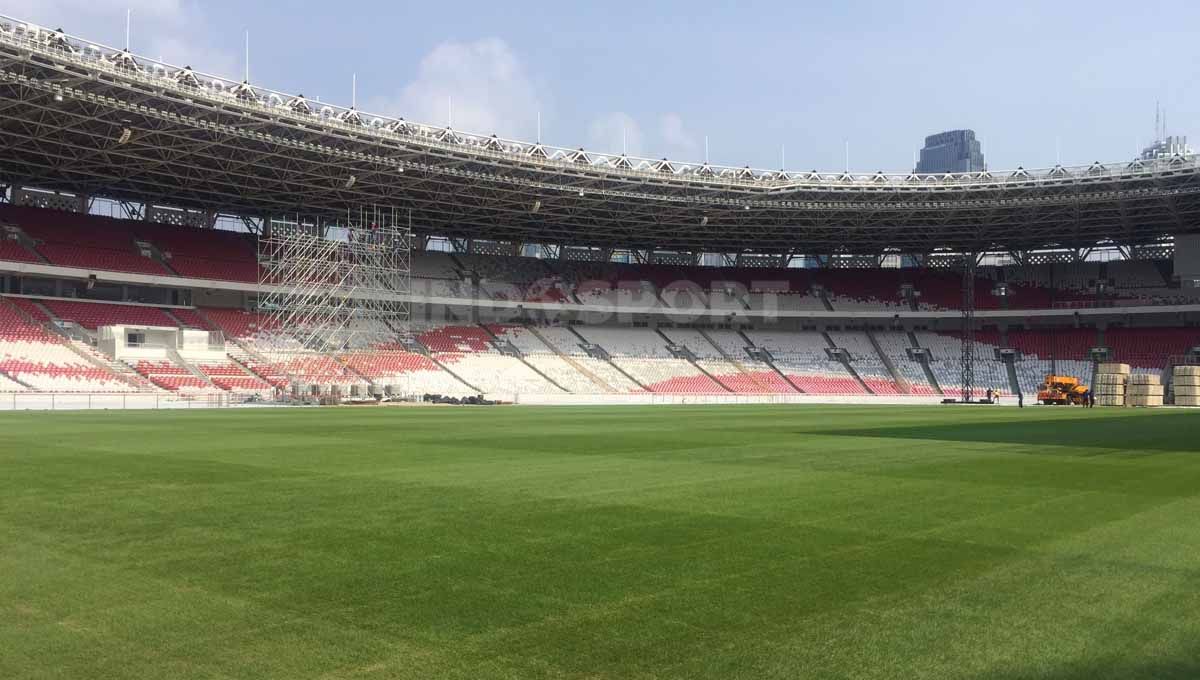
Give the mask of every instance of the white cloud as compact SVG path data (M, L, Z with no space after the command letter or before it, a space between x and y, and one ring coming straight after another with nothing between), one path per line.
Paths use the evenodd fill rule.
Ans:
M639 156L643 154L643 135L640 127L631 116L623 112L610 112L600 116L591 123L588 130L588 151L606 154L620 154L623 148L627 149L628 155Z
M660 118L659 133L661 137L663 154L668 158L679 161L694 162L701 160L701 150L696 138L685 128L682 117L676 113L665 113Z
M471 42L446 42L437 46L421 60L415 79L403 88L396 97L374 100L365 108L423 123L441 125L449 120L452 107L452 124L455 129L478 134L495 134L523 139L533 139L536 135L537 117L544 100L539 88L518 57L504 40L497 38L487 38Z

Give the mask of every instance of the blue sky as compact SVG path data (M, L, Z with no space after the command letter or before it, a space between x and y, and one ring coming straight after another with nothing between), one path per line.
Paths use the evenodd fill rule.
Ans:
M251 31L251 78L257 84L349 105L351 73L359 74L358 108L443 124L452 98L455 128L533 139L539 110L546 143L619 152L623 136L631 153L691 161L702 160L707 135L713 163L777 168L785 146L788 170L841 170L848 140L851 170L907 171L924 136L943 129L973 127L992 169L1053 166L1059 147L1064 164L1125 160L1153 137L1155 101L1165 105L1172 134L1200 136L1200 2L1041 1L973 2L621 2L399 2L316 3L214 0L9 0L2 12L112 44L123 43L125 7L133 7L133 50L208 71L241 74L243 31Z

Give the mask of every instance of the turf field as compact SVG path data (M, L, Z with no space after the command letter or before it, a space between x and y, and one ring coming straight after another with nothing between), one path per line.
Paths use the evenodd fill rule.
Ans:
M0 415L0 678L513 678L747 678L964 678L968 679L1200 678L1200 413L1075 408L698 407L346 409Z

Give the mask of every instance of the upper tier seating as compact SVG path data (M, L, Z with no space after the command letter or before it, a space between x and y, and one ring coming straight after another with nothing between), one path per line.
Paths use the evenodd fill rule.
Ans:
M36 255L17 242L2 237L4 232L0 231L0 260L19 262L36 263L41 261Z
M957 271L913 268L830 269L706 267L540 259L536 258L419 252L412 259L412 289L419 295L442 297L516 299L534 302L571 302L577 297L586 303L652 307L661 304L684 309L737 311L745 309L824 310L824 302L811 292L814 285L823 286L835 311L909 309L902 288L911 285L921 309L958 309L961 277ZM34 252L14 241L0 238L0 261L39 262L39 254L52 264L90 269L252 283L259 279L255 239L251 234L223 230L166 225L53 210L0 205L0 221L26 234L37 245ZM1169 262L1117 261L980 268L976 284L976 306L980 309L1025 309L1096 305L1096 280L1111 284L1104 303L1177 304L1187 300L1169 285L1171 275ZM1003 299L993 294L996 282L1007 282L1010 295ZM473 274L483 279L482 294L469 281ZM144 256L138 242L150 245Z
M134 228L135 234L140 238L153 244L164 254L171 269L185 277L251 282L259 281L256 248L251 235L216 229L204 229L158 224L139 223Z
M166 276L171 273L158 262L141 254L136 247L130 221L59 211L5 205L0 207L0 219L17 226L38 243L37 249L51 264L97 270L118 271Z

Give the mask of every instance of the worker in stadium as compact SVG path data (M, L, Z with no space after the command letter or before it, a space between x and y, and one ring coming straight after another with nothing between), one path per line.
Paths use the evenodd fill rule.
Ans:
M1094 408L1095 404L1095 393L1090 389L1086 391L1086 396L1088 408Z

